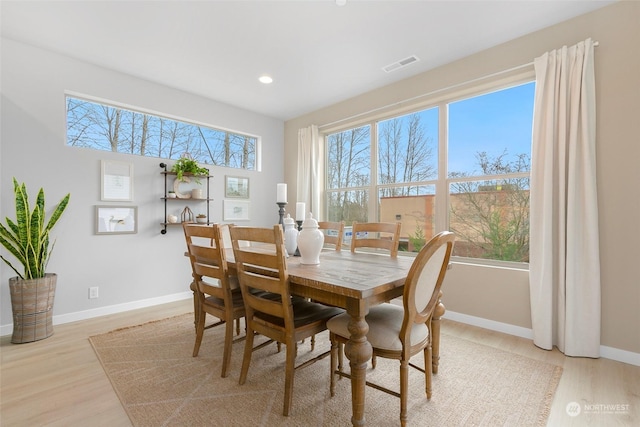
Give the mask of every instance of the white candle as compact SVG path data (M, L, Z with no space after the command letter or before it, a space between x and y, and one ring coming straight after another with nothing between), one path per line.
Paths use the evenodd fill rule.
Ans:
M277 203L287 203L287 184L285 183L278 183L277 186Z
M305 217L305 211L306 207L304 202L297 202L296 205L296 221L304 221Z

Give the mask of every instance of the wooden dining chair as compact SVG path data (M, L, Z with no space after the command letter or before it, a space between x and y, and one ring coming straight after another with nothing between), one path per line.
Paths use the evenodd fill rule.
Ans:
M329 355L325 352L295 367L297 347L295 343L325 330L327 320L336 315L341 314L344 310L308 301L304 298L291 296L283 233L279 224L272 228L239 227L231 226L230 231L239 280L245 304L247 331L243 360L239 383L245 384L253 352L271 341L253 347L255 333L260 334L272 340L286 345L285 384L283 415L288 417L292 403L295 370L309 365ZM243 246L240 242L249 242L249 246Z
M227 377L229 370L233 340L233 327L235 319L237 327L236 333L239 334L239 320L246 315L239 285L236 276L230 276L225 257L222 226L216 224L210 225L200 225L192 223L184 223L183 227L192 270L194 297L194 310L196 321L196 336L193 353L194 358L198 355L203 336L204 330L221 325L225 325L225 333L221 377ZM205 327L206 314L214 316L220 320Z
M440 291L448 266L456 235L446 230L433 237L423 248L416 257L406 279L403 295L403 307L393 304L382 304L371 308L365 319L369 327L367 338L373 349L373 354L385 358L400 360L400 393L376 384L366 383L370 386L400 398L400 415L401 425L405 427L407 420L408 370L409 365L425 374L425 385L427 400L432 396L432 340L431 321L440 299ZM347 343L350 335L348 328L350 317L347 313L331 318L327 323L332 344L331 351L331 370L330 393L334 395L335 383L335 375L351 377L342 371L341 363L336 367L339 350L338 343ZM424 355L424 369L409 362L411 357L422 351Z
M340 251L342 247L344 231L344 221L337 222L325 221L318 221L318 227L324 234L324 243L325 245L329 244L334 246L336 251Z
M401 222L394 223L376 222L371 222L361 223L354 221L352 224L351 251L355 253L358 248L371 248L388 250L391 257L396 257L398 253L401 227Z

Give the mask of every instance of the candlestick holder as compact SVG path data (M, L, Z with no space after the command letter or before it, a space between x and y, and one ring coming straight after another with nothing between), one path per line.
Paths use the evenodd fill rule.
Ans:
M283 222L283 220L285 212L285 206L288 204L285 202L277 202L277 204L279 207L279 220L278 224L279 224L284 227Z
M303 229L302 228L303 220L296 220L297 227L299 232ZM298 247L296 247L296 252L295 250L294 256L301 256Z

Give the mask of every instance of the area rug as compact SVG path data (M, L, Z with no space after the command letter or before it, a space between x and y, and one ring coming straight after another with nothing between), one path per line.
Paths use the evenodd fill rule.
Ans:
M275 343L254 352L246 384L239 386L238 381L244 342L234 343L230 373L226 379L220 377L224 328L218 327L206 331L198 357L191 357L195 334L192 313L123 329L91 337L90 342L134 426L350 426L351 408L350 382L346 379L337 380L336 396L331 398L329 392L329 357L295 373L292 411L289 417L282 417L285 350L278 353ZM562 371L559 367L448 335L444 332L441 339L441 360L438 374L433 377L433 398L427 402L424 392L424 375L410 368L408 409L410 426L544 426ZM399 399L367 387L365 409L367 426L399 426ZM399 390L399 362L378 358L377 368L367 370L367 379ZM297 363L329 348L327 331L317 336L315 351L311 351L309 341L299 344ZM422 355L416 355L411 361L422 366Z

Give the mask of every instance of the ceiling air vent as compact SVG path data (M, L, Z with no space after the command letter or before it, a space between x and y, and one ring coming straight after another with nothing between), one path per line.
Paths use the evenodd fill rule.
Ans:
M409 65L420 60L419 59L418 57L414 55L411 56L403 59L383 67L383 70L388 73L404 67Z

